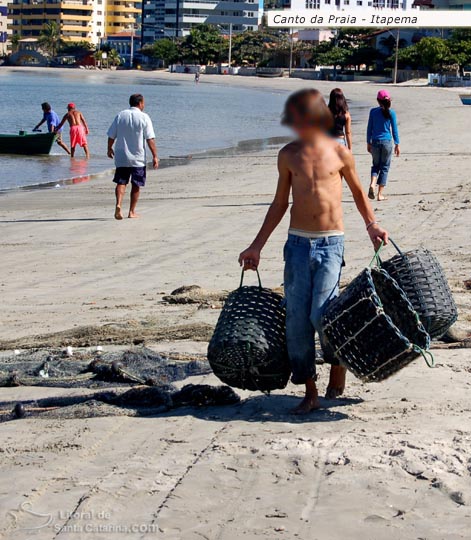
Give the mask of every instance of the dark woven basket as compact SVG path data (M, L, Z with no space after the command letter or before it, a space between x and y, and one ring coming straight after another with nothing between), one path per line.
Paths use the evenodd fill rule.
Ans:
M430 339L411 304L396 282L384 270L367 268L363 271L341 294L328 305L323 321L325 339L332 348L337 359L358 377L365 381L381 381L392 375L421 355L425 355L424 349L429 349Z
M387 261L381 263L382 267L395 279L406 295L419 316L423 325L432 338L438 338L445 334L458 318L457 308L442 268L436 257L428 250L420 248L405 252L401 252L397 245L391 239L391 242L399 253Z
M283 297L269 289L262 287L259 276L259 286L242 286L243 274L239 288L230 294L221 313L208 348L208 360L216 376L223 382L233 387L250 390L259 390L265 392L284 388L287 384L291 371L286 347L285 324L285 309L283 305Z

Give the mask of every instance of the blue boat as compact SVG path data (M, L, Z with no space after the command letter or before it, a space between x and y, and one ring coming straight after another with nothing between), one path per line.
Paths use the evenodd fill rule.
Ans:
M460 94L460 96L459 96L463 105L471 105L471 94Z

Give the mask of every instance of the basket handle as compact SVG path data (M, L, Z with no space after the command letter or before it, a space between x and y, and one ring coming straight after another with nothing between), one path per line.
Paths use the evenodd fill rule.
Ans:
M259 268L255 269L257 276L258 280L259 288L262 288L262 285L260 275L258 269ZM240 289L243 285L244 275L245 271L246 270L242 269L240 282L239 287Z
M380 253L382 250L384 246L384 241L381 241L381 243L378 249L376 250L374 255L369 265L371 269L376 262L377 267L381 267L381 262ZM404 257L404 255L400 248L398 246L390 236L389 240L393 246L394 246L398 253L401 257Z

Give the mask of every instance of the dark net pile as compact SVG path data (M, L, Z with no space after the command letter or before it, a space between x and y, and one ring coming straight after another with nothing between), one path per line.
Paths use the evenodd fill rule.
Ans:
M215 374L221 381L233 387L266 392L284 388L288 382L291 371L287 352L285 332L285 309L283 305L283 296L269 289L255 286L241 286L229 295L219 318L208 349L208 359Z
M420 349L429 349L430 339L408 299L393 279L383 270L375 270L365 269L340 295L329 304L323 320L325 338L339 360L343 364L358 377L366 381L381 381L392 375L421 355Z
M383 268L394 278L405 293L414 308L417 312L426 330L432 338L438 338L444 335L456 321L458 317L458 311L445 275L436 257L428 250L421 248L402 253L398 248L399 254L382 264Z
M18 403L14 402L0 402L0 421L29 416L42 416L58 418L82 418L96 416L119 415L138 416L154 414L185 405L199 406L232 404L239 402L239 398L229 387L215 387L207 385L186 385L180 391L172 384L190 377L211 373L211 369L204 357L190 359L182 357L170 358L164 357L144 347L123 351L119 351L102 354L96 352L76 351L69 357L66 351L38 350L0 358L0 386L8 387L27 386L42 386L68 388L87 388L87 393L79 395L49 398Z

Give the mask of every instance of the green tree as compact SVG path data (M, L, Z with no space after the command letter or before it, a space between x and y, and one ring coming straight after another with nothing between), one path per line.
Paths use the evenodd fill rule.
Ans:
M471 66L471 41L458 41L450 40L449 45L450 50L451 54L451 58L457 65L461 75L463 75L465 66Z
M391 35L381 37L378 43L387 50L387 57L395 53L396 43L396 37L390 34ZM400 38L399 43L399 49L405 48L408 44L406 39Z
M233 37L232 57L236 64L242 65L243 64L257 65L261 63L264 57L283 48L282 39L279 33L275 33L271 31L247 31Z
M172 40L167 38L163 38L156 41L151 45L147 45L142 49L142 53L147 56L154 59L158 60L162 60L166 65L176 62L179 58L179 52L177 44Z
M9 39L11 46L12 51L13 53L17 51L19 46L19 43L21 39L21 35L17 33L10 35Z
M406 47L398 51L398 66L403 69L408 68L415 69L419 68L421 64L421 60L417 50L417 45L411 45L413 46ZM388 60L387 64L393 66L394 62L394 57L391 56Z
M90 42L84 41L79 41L77 42L67 42L62 44L61 48L61 52L65 54L78 55L87 53L92 52L96 50L96 46Z
M62 44L62 39L59 24L55 21L50 21L43 26L45 27L41 31L39 39L39 43L53 58L57 53Z
M117 66L121 65L122 61L122 59L118 53L116 49L111 49L107 54L108 64L112 66Z
M217 27L207 24L203 24L191 29L190 34L183 39L181 46L181 55L184 60L202 64L206 64L218 61L222 58L227 58L228 42L221 34Z
M367 70L374 65L380 58L384 58L379 51L375 48L371 46L360 46L360 47L353 49L348 56L348 64L354 65L357 70L364 64Z
M350 53L348 49L336 46L332 47L328 42L323 42L314 48L312 58L313 65L318 66L334 66L334 68L340 67L343 69L349 63Z
M441 38L433 37L424 37L415 45L420 62L420 64L429 68L433 72L442 72L446 66L447 68L454 63L452 57L450 49L447 41Z

